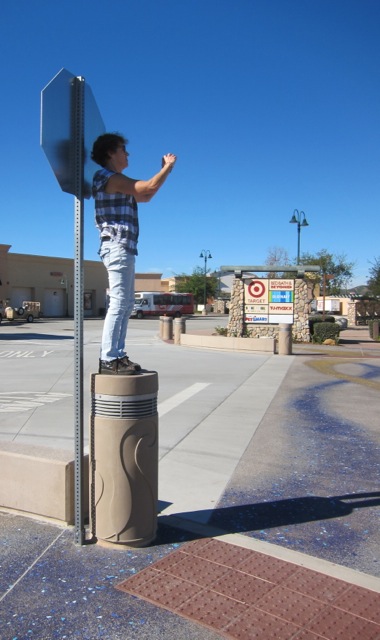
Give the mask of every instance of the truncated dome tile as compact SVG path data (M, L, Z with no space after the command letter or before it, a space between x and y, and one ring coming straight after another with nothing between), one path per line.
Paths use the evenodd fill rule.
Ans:
M256 607L262 610L286 620L294 623L301 627L312 621L318 614L322 612L324 608L328 606L323 603L303 594L292 591L281 586L278 586L256 602Z
M247 573L269 581L276 584L281 582L288 578L300 568L296 565L292 564L283 560L262 554L258 552L253 552L246 556L240 563L236 565L236 568Z
M322 640L380 640L380 626L377 622L380 594L267 555L214 539L201 540L190 542L118 585L118 589L141 598L200 624L204 625L233 640Z
M301 567L287 579L283 583L286 587L310 596L327 603L332 601L347 590L349 585L341 580Z
M292 623L283 620L251 607L246 611L244 615L230 623L225 630L232 638L239 640L292 640L296 632L301 629Z
M182 580L168 574L159 573L152 579L150 579L138 587L130 586L131 581L126 581L117 588L133 595L137 595L149 601L174 611L188 599L193 596L199 593L199 586Z
M246 606L211 590L205 590L190 599L179 608L178 613L185 615L187 617L207 626L220 630L224 629L232 620L238 617L246 611Z
M312 623L305 627L316 633L329 640L379 640L380 636L380 626L372 622L333 607L329 607L316 617Z
M211 562L205 559L194 556L185 556L183 560L166 569L167 572L184 580L198 584L202 586L209 586L228 572L228 567Z
M345 610L369 620L380 624L380 594L369 590L352 585L345 593L334 600L334 606Z
M235 567L240 562L247 558L251 554L256 552L221 541L210 539L207 545L200 545L194 544L190 551L194 555L207 558L208 560L231 567Z
M246 604L253 604L270 591L275 588L273 584L242 572L230 569L224 576L212 584L212 589L224 595Z

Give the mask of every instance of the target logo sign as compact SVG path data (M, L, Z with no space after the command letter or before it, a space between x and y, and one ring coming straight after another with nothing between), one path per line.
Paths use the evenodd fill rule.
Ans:
M245 281L245 305L254 304L268 304L268 279L253 279L255 280Z
M250 296L251 297L256 299L258 298L262 298L265 294L266 290L265 285L263 281L257 280L253 280L248 286L248 292Z

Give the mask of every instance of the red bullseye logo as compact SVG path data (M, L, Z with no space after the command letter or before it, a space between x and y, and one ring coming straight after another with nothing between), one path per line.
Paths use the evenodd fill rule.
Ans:
M248 285L248 289L249 295L253 298L260 298L264 296L265 292L265 287L264 283L258 280L254 280Z

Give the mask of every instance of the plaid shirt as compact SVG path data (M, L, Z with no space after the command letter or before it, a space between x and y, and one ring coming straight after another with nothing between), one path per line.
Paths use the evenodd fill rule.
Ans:
M133 196L119 193L106 193L105 189L109 178L116 173L104 168L95 173L93 179L92 194L95 200L95 223L100 232L100 237L109 236L117 242L126 247L127 252L137 256L137 244L139 232L138 213L137 202Z

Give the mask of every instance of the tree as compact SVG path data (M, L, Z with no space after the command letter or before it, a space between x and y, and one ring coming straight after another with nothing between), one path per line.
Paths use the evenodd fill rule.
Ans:
M369 272L370 276L367 283L369 289L369 293L374 296L380 296L380 257L377 257L371 265L372 265Z
M206 274L206 279L204 271L201 267L196 267L191 275L180 274L180 275L176 285L176 290L179 292L185 292L192 293L196 303L203 304L204 299L205 283L206 285L206 299L212 298L214 297L218 287L218 280L215 276Z
M290 265L290 261L288 253L284 248L276 246L269 248L265 263L266 266L274 266L279 265L283 266L286 265ZM268 278L279 278L283 277L283 273L273 271L269 271L267 275Z
M353 276L353 272L354 262L348 262L345 254L335 255L329 253L325 248L314 254L310 254L306 253L301 255L301 264L318 265L322 268L319 276L322 284L324 274L326 276L330 275L334 278L325 280L326 289L325 290L326 295L339 295L343 290L347 290L349 282Z

